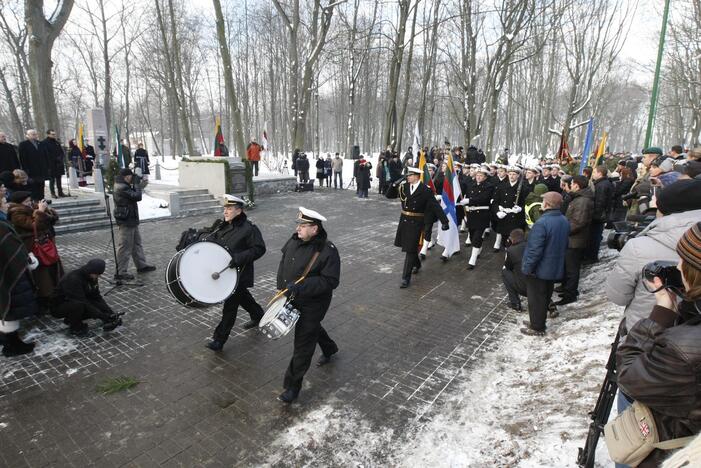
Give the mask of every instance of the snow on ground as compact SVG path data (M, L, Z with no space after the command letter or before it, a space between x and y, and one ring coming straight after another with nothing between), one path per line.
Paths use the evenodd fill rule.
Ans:
M139 214L140 220L164 217L169 217L171 214L167 201L159 198L155 198L145 193L142 193L142 200L138 202Z
M511 321L502 326L498 344L480 357L473 369L460 371L467 379L450 393L428 416L428 422L411 427L403 434L393 437L390 431L372 432L367 423L349 408L339 409L333 401L311 412L275 440L276 452L302 457L301 464L305 464L305 455L321 444L333 444L335 465L373 465L386 462L387 456L392 466L480 467L487 466L549 467L576 466L578 447L583 447L589 423L588 412L593 409L605 374L605 364L623 309L606 301L603 286L614 255L608 251L600 263L585 271L580 285L581 299L578 303L560 308L561 317L549 320L547 337L527 337L520 333L521 321L528 318L527 313L511 314ZM597 450L597 466L611 466L602 437Z

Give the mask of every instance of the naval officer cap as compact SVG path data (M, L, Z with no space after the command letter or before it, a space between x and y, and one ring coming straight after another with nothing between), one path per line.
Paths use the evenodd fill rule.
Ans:
M480 172L484 174L489 174L490 172L490 167L486 165L482 165L476 168L476 172Z
M230 206L243 207L245 203L243 199L240 198L233 195L228 194L224 194L223 197L224 201L224 205L225 207Z
M422 171L418 168L410 166L408 167L407 168L407 175L412 174L416 174L421 175L422 173Z
M299 207L299 212L296 221L297 224L315 224L319 225L323 222L327 221L326 218L316 211L302 207Z
M507 172L521 173L521 168L515 165L511 166L507 166Z

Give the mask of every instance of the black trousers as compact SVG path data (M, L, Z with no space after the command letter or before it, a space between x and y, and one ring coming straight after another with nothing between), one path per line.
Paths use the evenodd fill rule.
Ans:
M258 176L259 168L259 161L251 161L251 162L253 173L254 176Z
M424 235L424 242L430 242L432 239L432 232L434 224L435 223L429 223L425 224L423 233Z
M402 279L410 280L411 276L412 270L415 266L420 268L421 262L417 252L406 252L404 266L402 275Z
M528 303L529 315L531 326L534 330L540 331L544 331L546 327L546 321L549 305L554 287L554 281L546 280L530 276L526 276L526 280Z
M65 322L69 325L71 329L80 329L84 319L96 318L105 321L109 320L111 316L109 312L101 310L99 308L84 303L72 301L66 301L59 305L52 308L51 312L55 317L64 318Z
M255 300L247 288L237 288L233 294L224 302L221 321L216 328L213 335L214 340L224 343L226 342L235 323L239 306L248 312L252 321L260 321L264 314L262 307Z
M586 257L590 260L595 262L598 261L598 257L603 234L603 231L605 226L605 222L592 222L590 226L590 236L588 249L585 253Z
M36 180L29 184L29 188L31 193L31 199L35 201L39 201L45 199L45 183L44 179L39 179L41 180Z
M59 196L63 196L62 182L62 178L61 174L56 176L50 176L49 182L50 184L50 192L52 195L56 195L58 193ZM55 192L57 188L58 192Z
M294 349L292 358L285 373L283 385L285 389L301 390L303 378L309 368L317 345L318 344L325 356L330 356L338 351L338 347L335 342L331 339L321 323L328 307L329 303L323 308L323 312L314 311L313 313L305 313L304 309L300 309L300 317L295 327L294 345Z
M485 228L475 229L470 227L468 231L469 232L470 240L472 247L481 248L483 243L483 237Z
M518 284L514 272L510 270L503 268L501 271L503 283L507 291L510 303L514 305L521 306L521 301L520 296L526 296L527 294L526 289L523 289L523 286Z
M563 284L564 290L564 297L569 298L574 298L578 297L578 287L582 260L584 256L585 250L584 248L568 248L566 252L565 263L565 280Z

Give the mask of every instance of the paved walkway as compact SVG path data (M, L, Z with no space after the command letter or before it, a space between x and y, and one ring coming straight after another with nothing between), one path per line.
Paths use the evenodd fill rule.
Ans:
M171 298L164 287L164 270L183 229L211 224L213 217L171 219L142 224L141 230L149 260L159 267L157 272L142 276L145 287L118 289L107 296L117 311L126 311L125 326L104 335L98 325L87 338L75 339L66 334L62 322L47 318L30 325L32 335L39 344L34 355L0 361L0 466L197 466L338 464L338 450L346 450L349 437L343 426L328 426L326 442L318 446L273 443L303 425L322 408L343 416L361 417L368 433L385 434L371 446L353 448L350 458L377 465L389 462L386 444L399 441L430 417L448 393L465 379L507 315L498 281L503 254L484 253L476 270L467 272L465 252L443 265L435 248L409 290L398 289L403 256L392 244L399 211L398 203L382 199L357 200L350 191L326 190L320 193L288 194L262 199L249 217L261 228L269 252L257 263L255 296L263 304L272 296L281 247L293 230L298 205L318 210L328 217L327 229L342 257L342 278L324 325L342 349L333 364L309 370L299 402L287 407L276 400L292 349L292 335L272 342L256 331L245 331L239 326L249 318L243 310L223 353L214 353L203 347L220 317L220 306L201 310L183 308ZM59 249L68 269L92 257L111 258L110 232L102 230L61 236ZM94 390L102 380L124 375L142 382L131 390L105 397Z

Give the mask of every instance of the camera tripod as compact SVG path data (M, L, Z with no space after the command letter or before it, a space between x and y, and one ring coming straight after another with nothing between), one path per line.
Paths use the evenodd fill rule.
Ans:
M101 166L101 174L104 192L103 191L106 212L110 225L111 240L115 269L115 276L119 274L119 266L116 248L113 217L106 183L105 182L103 169ZM102 295L106 296L119 287L140 287L144 285L143 283L136 281L131 282L116 278L113 281L104 277L103 279L112 286Z

